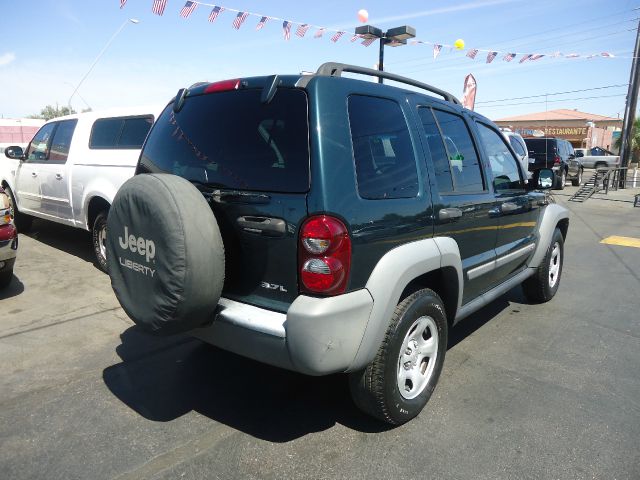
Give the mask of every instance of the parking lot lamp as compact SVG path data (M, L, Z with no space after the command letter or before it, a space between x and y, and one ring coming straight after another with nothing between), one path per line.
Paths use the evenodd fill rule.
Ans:
M71 110L71 101L84 81L88 76L102 56L106 51L111 44L121 31L129 24L139 24L139 19L131 18L124 21L120 27L114 33L104 46L80 81L69 98L68 103L69 110Z
M398 47L407 44L407 39L416 37L416 29L408 25L392 28L384 32L380 29L371 25L363 25L365 26L356 27L355 34L365 39L380 39L379 52L378 69L383 72L384 68L384 46ZM379 77L378 82L383 84L383 79Z

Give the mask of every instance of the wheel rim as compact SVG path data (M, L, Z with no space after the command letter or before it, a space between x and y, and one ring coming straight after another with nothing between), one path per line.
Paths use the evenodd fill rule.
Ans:
M551 253L549 267L549 285L552 289L557 284L560 273L561 261L561 252L559 243L555 242Z
M397 386L402 397L406 399L413 399L422 393L432 376L435 368L438 351L439 338L436 324L432 317L424 316L417 319L412 325L404 339L399 355L397 371Z
M578 176L578 184L580 185L582 182L582 170L580 170Z
M106 225L102 225L97 233L97 238L98 242L99 252L102 257L102 258L106 259Z

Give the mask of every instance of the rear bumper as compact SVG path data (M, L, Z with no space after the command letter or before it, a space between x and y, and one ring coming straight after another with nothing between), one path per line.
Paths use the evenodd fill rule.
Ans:
M311 375L321 375L348 371L355 357L365 332L373 305L373 299L366 288L350 293L330 298L317 298L300 295L291 305L286 314L272 311L222 298L212 324L191 332L195 337L229 351L269 364Z

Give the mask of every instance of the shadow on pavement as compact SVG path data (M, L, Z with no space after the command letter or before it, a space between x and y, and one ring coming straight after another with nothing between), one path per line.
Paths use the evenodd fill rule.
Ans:
M362 432L379 432L391 428L362 414L351 401L346 375L334 375L323 377L312 377L269 366L216 348L186 336L161 338L149 335L134 326L121 334L122 343L116 350L123 361L104 370L103 381L116 397L146 419L162 422L171 421L193 410L211 419L258 438L274 442L287 442L313 432L326 430L338 423Z
M8 286L0 291L0 300L11 298L21 294L24 290L24 285L14 273L11 281Z
M310 377L263 364L219 349L187 336L159 337L147 334L135 325L121 334L121 345L115 350L123 361L103 370L103 380L112 393L126 405L148 420L167 423L193 411L260 439L276 442L287 442L311 433L328 429L338 423L361 432L380 432L393 428L367 416L358 410L350 398L347 376L340 374L321 377ZM453 347L487 323L501 311L512 306L510 302L523 302L521 290L517 288L451 329L449 348Z
M79 258L97 267L92 247L92 242L90 233L82 229L60 224L53 222L42 220L35 218L29 232L21 233L37 241L56 249Z

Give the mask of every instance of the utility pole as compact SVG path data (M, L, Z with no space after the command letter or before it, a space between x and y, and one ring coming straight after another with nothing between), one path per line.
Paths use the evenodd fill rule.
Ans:
M621 135L620 162L620 167L624 168L629 166L631 150L631 135L634 122L637 102L639 84L640 68L639 55L640 57L640 22L639 20L633 58L630 75L630 77ZM621 172L619 183L619 188L625 188L626 180L626 174Z

